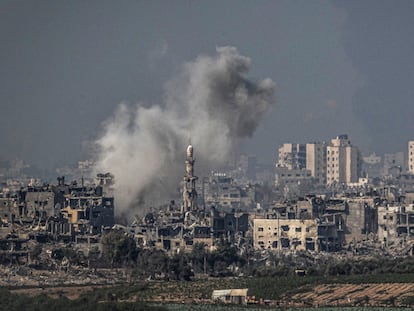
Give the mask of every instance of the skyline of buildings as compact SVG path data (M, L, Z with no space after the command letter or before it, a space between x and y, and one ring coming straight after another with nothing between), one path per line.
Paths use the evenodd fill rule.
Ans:
M407 151L398 151L381 155L375 153L363 154L363 147L353 145L347 134L335 136L329 143L324 141L304 143L284 143L277 148L277 157L272 164L265 164L261 162L258 153L253 155L240 153L237 166L244 163L248 171L245 177L250 181L261 180L264 173L268 182L286 179L282 182L297 182L296 178L292 180L286 177L299 177L304 180L310 177L319 184L346 183L357 183L359 177L370 178L389 176L394 176L407 173L414 174L414 140L408 141ZM32 166L23 159L0 160L0 180L5 186L6 180L12 183L11 179L18 177L27 177L29 181L33 178L48 182L54 180L56 176L67 176L73 179L94 179L94 162L92 158L80 160L74 165L67 165L57 168L53 171L42 170ZM273 171L275 167L276 176L272 173L269 179L270 167ZM332 156L327 156L329 151Z
M280 186L284 184L306 182L328 185L345 183L346 184L357 183L362 176L361 171L362 157L358 148L352 145L348 135L339 135L332 139L330 143L320 142L302 144L286 143L279 147L278 152L278 159L275 170L275 185Z
M275 185L292 184L311 181L315 183L323 185L342 184L355 185L361 182L366 182L367 178L386 177L395 177L401 174L414 174L414 141L408 141L407 153L400 151L393 153L386 153L382 157L374 153L363 156L359 146L353 145L347 134L335 136L329 143L324 142L302 143L285 143L279 146L277 150L278 157L275 166Z
M361 160L358 148L352 145L347 135L338 135L328 143L312 143L307 145L293 144L284 144L280 149L281 158L276 167L276 182L273 187L243 179L231 177L231 171L212 172L209 179L204 178L198 183L195 174L195 160L193 146L189 145L186 150L185 167L180 193L182 199L171 198L170 203L157 206L146 205L139 213L137 205L129 207L135 209L133 220L118 212L120 223L115 218L116 195L112 187L116 177L109 173L98 174L93 184L78 182L65 183L65 177L57 177L58 185L27 186L14 192L2 192L0 199L1 231L4 243L10 242L11 233L18 230L24 244L31 239L43 243L73 242L77 244L88 243L93 239L98 243L103 232L121 229L132 236L141 247L161 249L171 254L183 251L190 252L197 243L203 243L209 250L214 250L221 238L233 243L242 251L251 246L255 250L280 250L287 251L334 252L347 249L352 251L358 249L357 244L369 240L374 243L376 249L398 247L397 253L414 253L414 178L412 174L396 176L391 183L383 182L378 188L365 177L363 185L356 183ZM304 163L323 165L324 160L326 164L326 185L318 184L318 180ZM13 245L8 251L8 255L21 257ZM255 161L245 161L245 176ZM378 158L371 156L371 164L379 164ZM22 248L23 257L28 254L28 248ZM284 161L290 166L282 166Z

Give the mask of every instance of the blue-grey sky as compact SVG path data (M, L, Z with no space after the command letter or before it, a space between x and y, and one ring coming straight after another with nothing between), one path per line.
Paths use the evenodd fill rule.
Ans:
M103 122L111 117L120 102L139 103L148 106L162 101L165 83L178 74L183 63L194 60L200 54L213 55L217 46L235 46L241 54L251 58L249 77L253 79L271 78L276 84L276 102L251 139L244 141L244 150L268 162L275 161L277 146L285 142L326 141L339 134L348 133L352 141L366 153L406 151L407 140L414 138L414 17L414 1L309 1L305 0L291 1L79 1L37 1L1 0L0 5L0 74L1 140L0 157L7 159L18 157L38 166L49 168L75 162L83 158L82 143L99 137Z

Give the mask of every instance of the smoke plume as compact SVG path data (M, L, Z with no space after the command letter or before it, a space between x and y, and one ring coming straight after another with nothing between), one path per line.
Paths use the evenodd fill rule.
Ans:
M114 116L106 122L103 136L97 140L100 151L97 161L96 170L102 172L111 172L115 177L115 188L116 208L119 214L136 215L143 206L147 207L167 202L172 195L176 196L180 182L185 170L184 166L186 146L190 141L194 148L196 160L196 174L200 172L200 166L213 168L224 163L239 144L240 138L252 136L263 116L269 109L273 101L275 84L270 78L255 82L250 81L246 78L250 65L250 59L239 54L235 47L218 47L214 56L199 56L194 61L184 64L181 74L167 83L162 104L146 108L141 105L132 106L125 104L120 104Z

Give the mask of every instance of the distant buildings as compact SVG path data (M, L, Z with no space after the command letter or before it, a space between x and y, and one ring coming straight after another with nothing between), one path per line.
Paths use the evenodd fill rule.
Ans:
M362 169L363 175L367 177L368 178L378 178L382 176L383 174L383 164L381 156L379 156L375 153L373 153L368 156L364 156L362 159Z
M275 172L275 184L277 187L289 185L299 185L308 182L312 183L313 179L313 178L310 170L295 168L297 169L290 169L286 167L276 167Z
M397 174L395 173L400 173L404 172L405 164L404 156L404 152L398 152L394 153L390 153L384 154L384 170L383 175L386 176L394 176Z
M291 170L294 169L306 169L306 145L302 144L284 143L278 150L278 160L277 167L284 167Z
M161 249L171 254L183 251L191 251L194 245L201 244L208 249L214 249L218 240L222 239L239 244L245 244L245 236L249 229L249 214L240 210L244 208L252 208L250 203L254 200L247 195L248 191L233 182L232 178L228 177L223 173L213 173L210 178L203 179L201 194L203 204L198 204L196 186L197 178L194 174L194 149L190 144L187 148L185 167L185 172L182 185L182 207L177 207L173 201L167 209L149 213L131 229L139 245Z
M328 144L323 142L317 143L298 144L286 143L281 146L278 150L278 161L276 165L275 182L276 186L280 186L286 183L300 183L312 177L314 182L318 184L325 184L327 185L356 183L361 175L361 156L358 148L352 145L347 135L339 135Z
M33 179L23 187L19 186L0 194L0 242L5 247L18 236L19 245L34 239L39 242L59 241L68 242L99 241L101 234L108 230L121 229L132 236L141 248L157 248L169 253L188 252L196 245L204 245L205 249L214 250L220 241L225 241L237 246L240 252L257 251L282 251L289 252L302 251L317 252L347 250L360 253L367 246L378 249L384 248L406 254L414 254L414 175L412 171L405 172L400 168L404 165L404 154L399 153L384 155L384 166L389 174L374 184L366 177L361 179L363 159L365 167L378 169L382 158L374 154L362 159L358 147L352 145L347 135L339 135L327 143L285 144L278 149L279 158L275 170L275 187L254 182L259 172L255 157L244 157L242 166L231 167L230 172L212 172L210 176L201 178L201 183L195 175L195 163L194 150L191 145L187 146L180 202L171 201L169 205L152 210L129 226L115 225L115 208L112 186L114 178L110 173L98 174L93 184L81 182L65 183L64 177L59 177L57 185L42 184ZM408 144L408 169L413 161L414 141ZM12 246L4 250L19 257ZM244 172L234 178L231 172Z
M115 224L114 213L114 200L113 195L107 192L111 175L107 174L98 174L96 185L78 185L77 183L65 184L64 177L58 177L58 185L34 185L25 187L14 193L9 193L0 197L0 238L8 235L17 228L22 234L36 238L60 240L74 241L77 235L93 235L101 233L105 227L111 227Z
M328 186L335 183L340 184L344 183L346 184L358 182L358 178L360 177L361 169L361 156L358 148L352 146L351 141L349 140L347 135L340 135L330 141L332 142L327 146L326 159L326 181Z
M320 143L306 143L306 168L311 172L311 176L314 177L318 184L326 184L326 170L327 166L326 159L326 154L327 150L325 142Z
M254 205L254 188L247 186L242 186L234 182L233 178L229 177L224 173L217 173L212 173L212 174L209 178L205 180L204 187L204 201L207 206L215 206L225 210L238 209L245 209Z
M306 145L302 144L284 143L278 150L278 161L276 165L275 172L275 187L285 187L285 189L290 189L289 192L295 191L295 188L298 188L301 183L304 184L312 181L312 172L306 169L307 160L306 157Z

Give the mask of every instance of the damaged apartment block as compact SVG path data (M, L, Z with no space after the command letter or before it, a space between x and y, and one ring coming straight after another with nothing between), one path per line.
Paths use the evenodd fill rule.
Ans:
M57 185L28 186L13 194L0 197L1 238L6 239L13 236L13 232L17 232L20 239L32 239L41 242L52 240L74 241L83 235L95 235L101 233L104 228L108 228L114 226L114 199L110 189L111 174L99 174L96 179L96 184L87 186L73 182L69 185L65 183L64 177L59 177Z

